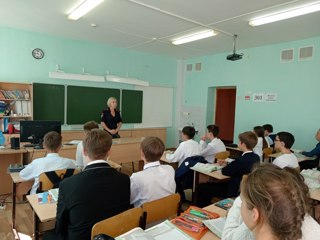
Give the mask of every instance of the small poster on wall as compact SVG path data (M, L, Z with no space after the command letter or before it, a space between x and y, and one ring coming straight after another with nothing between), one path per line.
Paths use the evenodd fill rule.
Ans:
M266 93L265 96L265 101L270 102L276 102L277 100L277 94L275 93Z
M262 93L254 93L253 96L253 101L256 102L263 102L264 100L264 94Z

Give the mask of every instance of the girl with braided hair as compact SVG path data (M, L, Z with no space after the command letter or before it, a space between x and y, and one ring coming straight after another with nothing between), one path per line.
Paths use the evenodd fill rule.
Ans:
M274 165L270 164L266 164L258 167L249 174L247 178L243 178L241 186L241 215L245 224L253 233L255 240L285 240L312 239L318 239L320 233L319 226L310 216L310 204L308 187L303 183L303 178L296 170L288 168L281 169ZM303 225L308 225L306 230ZM312 236L311 239L305 235Z

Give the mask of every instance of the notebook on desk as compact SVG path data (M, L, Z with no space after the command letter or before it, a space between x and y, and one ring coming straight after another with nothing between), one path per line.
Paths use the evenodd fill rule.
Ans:
M198 163L191 168L193 170L195 170L201 172L209 173L215 171L219 170L223 168L223 166L215 165L216 164L204 163Z

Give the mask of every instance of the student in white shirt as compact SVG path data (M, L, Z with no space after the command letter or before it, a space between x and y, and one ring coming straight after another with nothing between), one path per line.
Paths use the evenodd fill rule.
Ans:
M171 162L178 162L179 167L181 164L186 158L198 155L200 154L200 148L198 142L194 141L193 138L195 135L195 131L194 127L188 126L187 126L182 129L182 135L181 135L183 142L180 143L180 144L174 153L167 153L166 155L166 159Z
M264 137L264 128L260 126L257 126L253 128L253 131L256 135L258 139L258 141L256 145L252 151L258 155L259 155L261 163L263 160L263 149L267 148L268 146L267 142Z
M78 168L83 169L87 164L86 156L84 155L83 150L83 141L82 141L78 143L76 153L76 164ZM99 129L99 125L94 121L88 121L90 122L86 122L83 126L84 131L84 135L88 132L92 130L93 129Z
M175 193L176 189L176 184L174 179L175 173L173 168L169 165L160 165L159 161L164 151L165 147L162 141L157 137L146 137L141 144L141 158L144 162L144 167L143 171L133 173L130 179L131 183L131 193L130 202L136 207L140 206L146 202L148 202L162 198Z
M217 138L219 134L219 127L215 125L208 125L207 127L207 131L206 135L202 136L200 142L200 155L204 157L209 163L213 163L214 162L216 153L226 151L226 148L223 142L218 138ZM210 140L210 141L207 145L206 140Z
M76 168L75 161L70 159L60 157L58 153L61 148L62 144L62 138L60 134L53 131L48 133L44 136L44 140L43 145L47 152L47 156L43 158L39 158L34 160L23 169L20 173L20 177L24 180L30 180L34 179L35 181L33 185L30 193L35 194L39 186L39 177L42 173L52 171L64 169L68 169L68 168L72 169Z
M287 132L280 132L276 134L275 143L275 148L280 150L282 154L282 155L276 158L272 163L282 168L286 167L295 168L299 167L298 161L295 155L291 151L290 149L294 143L295 140L293 135L291 133Z
M241 219L235 218L239 220L239 228L245 229L242 225L242 221L246 224L247 228L252 231L254 239L268 239L313 240L320 239L320 225L310 216L311 210L309 195L309 190L304 181L302 176L295 170L291 168L282 169L272 164L265 164L260 166L251 172L248 177L243 179L241 185ZM250 238L242 238L248 234L236 232L236 222L233 221L235 228L230 227L230 223L227 218L222 240L241 239L252 239ZM232 231L236 234L232 238L226 236L232 236Z

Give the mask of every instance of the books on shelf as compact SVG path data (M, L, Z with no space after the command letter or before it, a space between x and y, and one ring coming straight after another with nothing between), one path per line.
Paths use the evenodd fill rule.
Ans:
M128 232L115 238L117 240L166 240L171 239L188 240L192 240L193 238L186 234L169 221L167 220L163 222L148 229L144 230L140 228L135 228Z
M229 210L232 206L234 202L234 200L230 198L225 198L227 199L224 199L215 203L214 205L216 205L216 206L221 208L225 210Z
M16 99L18 100L23 99L28 100L30 99L30 95L29 90L0 90L0 99Z
M195 170L201 172L209 173L215 171L219 170L223 168L223 166L215 165L217 164L205 163L198 163L195 165L190 169Z
M226 218L224 216L223 218L219 218L208 220L204 220L203 222L208 229L215 234L220 238L222 237L222 233L226 222Z

